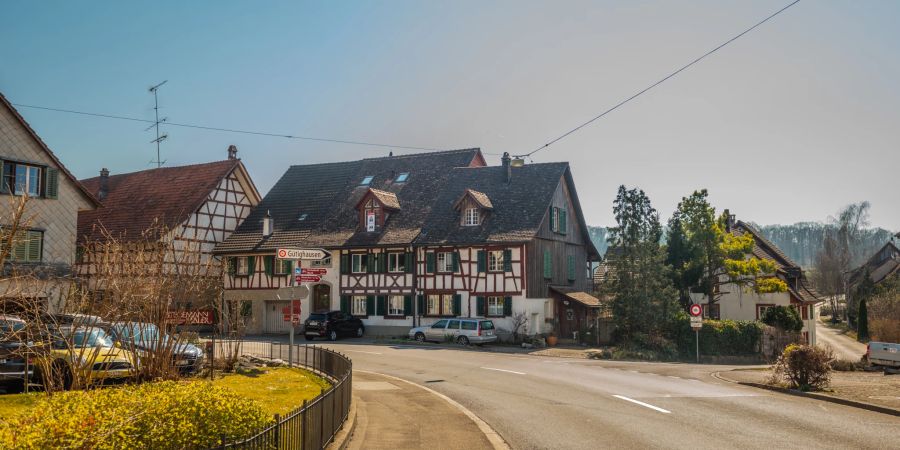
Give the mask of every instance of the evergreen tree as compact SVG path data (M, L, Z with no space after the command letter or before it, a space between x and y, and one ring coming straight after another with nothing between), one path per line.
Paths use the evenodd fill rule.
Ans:
M659 243L662 232L657 211L652 207L649 199L641 189L630 189L620 186L613 206L617 225L609 230L610 255L608 259L612 275L608 280L610 290L613 295L613 313L620 336L627 339L637 333L658 334L670 323L678 309L676 301L677 294L671 286L670 270L665 261L665 254Z
M672 277L673 283L679 295L679 300L682 308L687 309L691 303L690 292L691 287L698 285L701 274L702 266L693 263L697 258L696 250L685 235L680 213L676 211L668 222L666 253L666 262L672 269Z
M857 337L858 341L862 342L866 342L869 340L868 323L867 300L866 298L861 298L859 303L858 318L858 324Z
M868 308L866 304L869 299L875 294L876 287L870 276L869 269L866 267L862 281L857 286L854 297L858 305L855 323L857 332L857 339L862 342L867 341L869 337L868 328Z

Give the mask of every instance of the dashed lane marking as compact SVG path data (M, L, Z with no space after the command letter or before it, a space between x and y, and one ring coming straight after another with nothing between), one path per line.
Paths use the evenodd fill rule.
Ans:
M497 371L511 373L519 375L526 375L526 373L509 370L496 368L485 367L481 367L481 369Z
M663 413L667 414L671 414L671 411L643 402L623 396L619 395L613 395L613 397L633 403Z

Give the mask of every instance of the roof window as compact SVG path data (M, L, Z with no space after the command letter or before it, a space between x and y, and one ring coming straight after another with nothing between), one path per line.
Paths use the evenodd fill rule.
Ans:
M408 172L403 172L405 173L401 173L396 177L395 182L399 182L398 183L402 182L406 182L408 180L409 174Z
M306 213L302 213L301 215L300 213L298 220L301 221L305 221L308 216L308 214Z
M360 186L366 186L370 184L373 180L374 176L365 176L362 181L361 180Z

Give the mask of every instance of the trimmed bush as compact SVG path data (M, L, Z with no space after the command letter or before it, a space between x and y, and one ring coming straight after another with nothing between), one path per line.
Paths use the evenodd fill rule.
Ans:
M219 445L222 438L231 439L245 437L271 421L256 403L241 397L229 390L203 381L187 382L168 381L115 388L60 393L47 397L36 404L31 414L0 423L0 448L41 449L50 448L117 449L125 448L144 449L166 449L207 448Z
M820 390L828 385L832 369L830 364L834 358L831 350L827 348L793 344L786 347L778 361L773 367L772 382L787 381L791 387L805 391L812 390Z
M791 332L797 332L801 331L803 327L803 323L797 309L787 306L775 306L767 309L760 320L767 325L778 328L784 331Z
M634 333L629 340L625 341L617 347L611 356L616 359L659 360L672 360L677 359L678 353L676 345L668 339L659 335L653 335L641 333Z
M762 325L755 321L713 320L703 320L703 326L700 330L700 353L704 356L745 356L759 354L761 337L763 333ZM677 320L672 333L675 337L680 358L689 359L696 356L696 350L695 333L690 326L690 322L687 316L680 316Z

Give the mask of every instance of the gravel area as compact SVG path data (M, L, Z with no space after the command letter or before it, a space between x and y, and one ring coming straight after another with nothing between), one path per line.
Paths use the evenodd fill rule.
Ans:
M889 407L900 410L900 375L885 375L880 372L833 372L829 389L818 393L845 399ZM770 370L745 370L739 369L720 373L721 377L734 381L766 384L770 374Z

